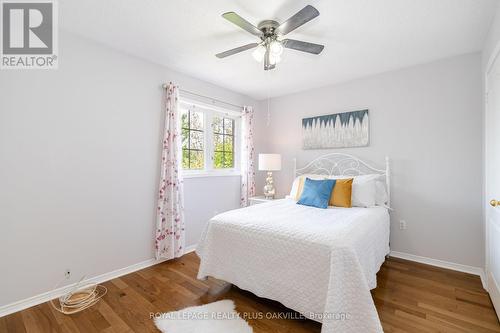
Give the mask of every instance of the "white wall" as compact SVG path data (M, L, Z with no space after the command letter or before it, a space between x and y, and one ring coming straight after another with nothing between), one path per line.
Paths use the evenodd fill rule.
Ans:
M73 283L85 274L91 277L152 258L157 184L162 122L162 96L161 83L172 81L189 90L237 104L256 104L252 99L121 53L67 33L62 33L60 41L60 69L53 71L0 71L0 247L2 273L0 277L0 306L50 290L62 279L66 268L72 269ZM188 247L196 243L205 223L214 213L238 207L240 182L239 177L185 179L186 234Z
M185 218L189 228L186 233L186 244L191 245L197 244L203 230L208 219L219 213L240 207L240 176L222 176L220 177L200 177L185 179Z
M349 153L367 160L383 168L385 155L391 158L393 174L392 185L392 205L395 210L392 214L391 243L392 250L479 267L484 267L484 250L482 232L482 137L481 54L469 54L357 80L350 82L277 98L271 100L271 123L269 127L265 126L266 103L262 102L260 108L260 129L257 133L266 139L257 142L257 152L275 152L283 154L283 170L275 173L275 181L279 195L283 196L290 188L292 181L292 158L297 157L299 167L318 156L332 151ZM301 150L301 119L305 117L362 109L370 109L370 146L365 148L329 150ZM399 219L406 219L408 230L399 230L398 223ZM258 189L262 187L264 180L263 174L259 173Z
M499 3L496 10L495 17L490 27L482 52L483 68L487 65L487 63L494 52L497 45L500 40L500 3Z

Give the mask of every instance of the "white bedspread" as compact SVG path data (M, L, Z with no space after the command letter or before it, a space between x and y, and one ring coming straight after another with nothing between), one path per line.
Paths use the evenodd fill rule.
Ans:
M211 276L234 284L259 296L276 300L309 318L323 323L322 332L383 332L370 292L376 285L376 274L389 251L389 216L386 208L337 208L321 209L299 205L289 199L283 199L231 211L217 215L209 221L196 251L201 259L198 278L202 279Z

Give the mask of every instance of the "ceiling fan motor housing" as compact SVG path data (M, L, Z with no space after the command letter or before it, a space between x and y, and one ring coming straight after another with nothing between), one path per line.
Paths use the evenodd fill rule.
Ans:
M263 35L261 38L263 40L267 38L268 37L277 37L276 35L276 31L279 26L279 22L272 20L265 20L261 22L260 22L258 26L258 29L262 31Z

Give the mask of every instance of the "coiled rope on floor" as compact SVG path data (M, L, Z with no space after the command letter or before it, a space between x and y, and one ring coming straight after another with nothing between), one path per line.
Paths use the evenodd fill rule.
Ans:
M55 300L51 300L50 302L53 308L59 312L65 314L74 314L90 307L97 303L107 292L107 288L102 285L94 284L81 284L85 277L84 275L80 280L70 291L57 299L59 301L59 305L55 304Z

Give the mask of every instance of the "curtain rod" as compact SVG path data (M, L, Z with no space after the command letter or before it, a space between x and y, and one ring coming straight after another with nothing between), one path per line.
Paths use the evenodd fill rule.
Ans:
M179 91L185 93L186 93L203 98L204 98L208 99L212 101L212 103L216 102L232 106L236 108L243 109L243 106L238 105L223 101L207 96L203 95L179 88ZM168 87L168 85L163 83L162 88L164 88L164 89Z

